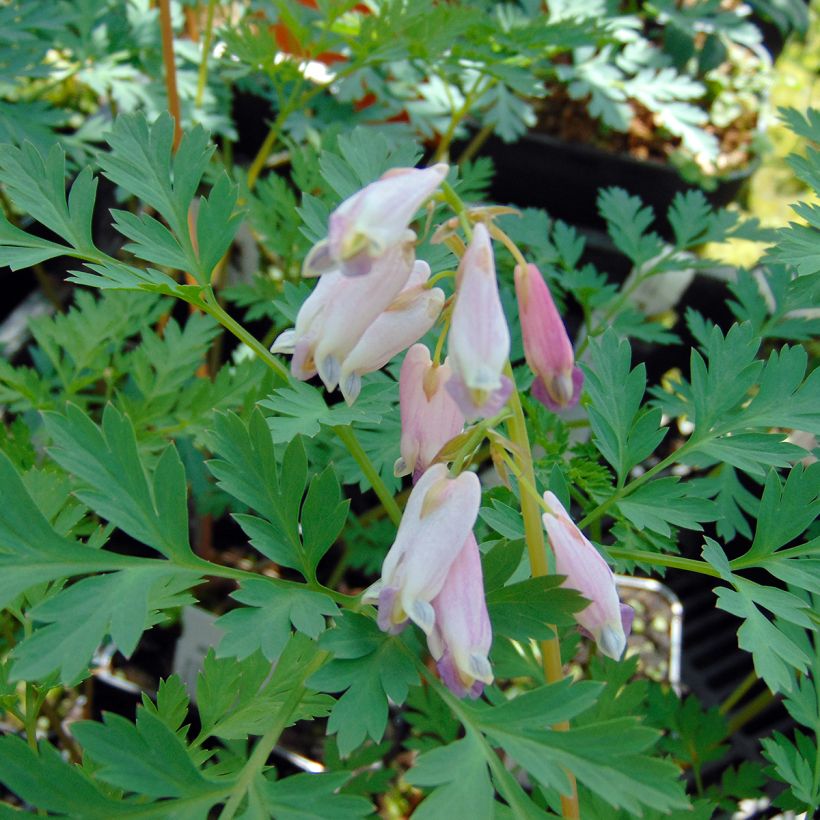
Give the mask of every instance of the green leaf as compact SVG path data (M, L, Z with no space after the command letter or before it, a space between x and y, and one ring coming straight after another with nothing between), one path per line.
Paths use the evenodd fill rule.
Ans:
M102 722L80 721L72 725L72 732L86 752L99 765L95 773L98 778L125 790L152 797L205 797L215 791L214 784L204 778L192 761L183 742L155 713L139 707L135 724L118 715L106 712Z
M713 503L707 499L695 495L690 484L686 482L680 482L678 477L670 476L652 480L644 484L617 503L619 509L632 526L639 530L646 528L665 536L672 535L671 525L697 531L701 531L703 522L716 520L719 515Z
M230 247L242 221L243 213L236 210L237 198L237 188L225 172L219 175L209 195L200 199L196 225L199 265L202 281L209 282L213 271Z
M54 443L50 452L56 462L82 480L85 487L77 492L78 497L113 524L140 541L153 547L164 555L184 562L192 557L189 541L188 524L187 490L184 469L174 446L167 447L161 456L152 475L148 474L137 448L134 430L129 419L109 404L104 409L101 426L96 425L78 406L68 404L65 415L54 412L43 414L46 428Z
M585 389L591 400L589 415L597 448L617 472L619 481L623 481L631 469L652 453L664 438L667 429L660 428L661 410L641 407L646 384L646 371L643 362L631 370L631 351L627 340L619 340L613 331L608 331L590 344L591 365L583 365L586 377Z
M105 636L109 634L124 656L130 656L144 630L157 620L153 610L152 593L162 594L169 583L186 588L198 580L192 573L157 562L153 565L136 567L84 579L42 602L31 610L30 615L36 621L45 622L50 625L37 629L14 650L13 676L17 679L43 679L53 671L58 671L62 682L69 684L86 671L93 655Z
M480 518L496 532L508 539L517 540L524 537L523 523L520 512L496 499L491 499L492 507L482 507L479 512Z
M544 639L554 636L548 624L564 627L574 623L573 613L582 610L587 603L576 591L560 587L563 576L549 575L529 579L493 590L487 594L487 606L495 632L514 639L527 640L533 638Z
M321 647L333 653L334 659L310 678L309 686L325 691L345 691L333 708L328 725L328 733L336 734L340 755L346 756L361 744L368 736L378 743L386 728L388 712L388 698L396 704L403 703L408 693L408 687L419 680L413 662L408 656L399 639L384 635L372 619L348 611L334 629L326 631L320 639Z
M278 820L352 820L369 816L372 811L372 805L366 799L358 796L338 793L340 788L350 779L349 772L328 772L319 774L311 773L298 774L284 779L266 783L264 790L270 817L274 817Z
M276 414L267 419L275 443L290 441L296 435L316 436L322 427L346 426L355 422L379 424L385 415L392 410L392 404L386 404L383 399L387 392L394 393L394 385L377 384L364 386L355 406L349 407L344 404L327 405L320 390L305 382L291 381L288 387L278 388L266 399L259 403Z
M38 584L77 575L108 571L150 562L102 551L75 541L57 532L35 502L19 475L4 452L0 452L0 484L3 488L4 505L0 505L0 606L5 606L18 595Z
M314 660L319 650L315 642L297 633L290 640L280 656L271 676L271 664L259 651L242 660L234 658L218 658L213 650L209 651L197 680L197 701L201 722L200 738L215 736L220 738L245 740L248 734L263 734L272 717L286 702L292 693L294 682L302 679L304 667ZM330 697L308 691L288 718L287 725L303 720L327 715L333 702Z
M820 510L820 461L805 467L799 463L789 472L784 485L774 470L768 474L760 502L754 538L748 551L731 563L733 567L752 564L769 566L767 559L776 558L776 551L802 534L816 519ZM815 554L820 554L820 546L814 548Z
M339 610L335 603L326 595L296 586L276 587L268 580L251 580L243 581L241 588L230 596L246 606L229 612L218 619L217 626L226 632L218 648L219 657L232 656L242 660L260 648L269 661L277 660L291 636L291 626L315 640L325 630L326 624L325 616L339 616Z
M61 147L55 144L44 158L32 144L26 143L21 148L5 145L0 152L0 178L13 202L21 210L65 240L71 247L83 254L98 256L92 237L91 226L97 183L89 169L83 170L75 180L67 198L65 191L65 156ZM6 229L0 229L0 245L22 239L19 232ZM38 248L40 252L50 247L53 252L60 246L30 237L29 243L21 246ZM41 256L39 261L63 254L67 249ZM16 262L22 261L18 255Z
M121 115L116 119L107 137L111 150L99 155L99 162L104 174L112 181L155 209L164 219L170 228L187 262L184 269L196 276L202 284L207 284L206 272L199 262L192 246L188 224L188 211L214 149L208 145L207 133L199 125L185 133L177 151L172 153L173 133L173 121L169 114L163 112L150 126L143 114Z
M494 706L492 712L492 722L513 729L547 728L560 722L570 720L594 706L599 698L604 687L602 683L591 681L574 682L568 677L557 682L518 694L505 702ZM483 720L483 713L479 712L479 719Z
M23 800L40 809L69 817L105 820L126 814L126 806L99 790L82 768L66 763L57 749L47 742L41 742L36 753L20 738L9 734L0 737L0 782ZM9 816L18 817L17 811Z
M707 537L702 555L734 589L719 587L715 589L718 599L718 607L744 620L738 631L738 646L752 653L755 670L774 692L788 692L794 687L790 667L805 673L811 660L803 649L761 611L761 606L785 621L804 628L813 628L808 603L794 594L772 587L763 586L733 573L726 555L716 542Z
M319 160L320 168L324 179L340 198L346 198L380 177L391 168L415 166L422 154L417 143L411 140L396 141L391 139L383 132L359 126L351 130L339 134L337 138L337 153L330 151L323 152Z
M347 517L350 501L341 499L341 490L334 469L329 466L311 480L301 512L302 528L302 540L311 575L315 575L316 567L329 548L335 543L341 532Z
M261 413L257 410L253 414L247 427L235 414L216 415L211 447L220 457L209 462L208 466L223 489L260 513L263 517L241 514L233 516L251 539L252 544L273 561L300 570L306 578L313 579L319 560L335 541L344 523L349 502L340 500L340 487L331 467L311 479L303 505L302 499L307 481L307 461L303 445L298 437L290 443L278 469L271 433Z
M609 233L616 246L637 266L642 265L660 253L664 244L655 232L645 233L654 220L654 213L650 207L644 207L639 197L629 196L623 188L613 187L601 191L598 196L598 211L607 222Z
M820 783L816 777L818 752L817 743L799 731L795 731L795 743L791 743L781 732L774 732L772 737L761 740L765 756L774 766L778 776L790 786L795 798L807 808L811 814L820 806Z
M174 674L169 677L160 681L155 704L146 693L142 693L142 706L149 711L154 713L169 729L179 735L184 740L187 727L183 725L188 713L189 697L185 686L178 674Z
M494 788L489 776L485 754L479 740L474 733L468 731L464 738L448 745L436 748L420 756L405 778L411 785L436 787L412 814L419 820L434 820L457 812L461 815L479 820L494 820Z
M644 806L664 811L688 806L681 784L675 780L679 770L671 763L643 754L659 738L659 732L641 725L636 718L621 718L597 723L564 732L514 728L495 721L493 711L482 717L482 727L490 738L497 743L545 788L554 788L565 794L570 790L565 770L573 772L579 782L616 808L624 808L638 815Z

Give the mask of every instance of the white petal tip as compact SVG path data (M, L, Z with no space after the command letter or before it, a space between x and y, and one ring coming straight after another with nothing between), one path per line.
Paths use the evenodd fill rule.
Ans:
M425 601L419 600L414 600L406 610L410 618L428 635L432 633L435 622L435 613L431 604Z
M270 349L271 353L278 353L293 354L296 340L296 334L295 329L289 329L282 332L274 341Z
M492 684L494 677L491 666L487 656L476 653L471 653L469 661L470 673L472 677L486 684Z
M409 468L405 461L403 457L399 457L394 464L393 472L395 477L402 477L407 475L411 472L411 468Z
M607 624L602 627L597 643L601 652L614 660L620 660L626 646L626 639L622 625L618 623L617 627Z

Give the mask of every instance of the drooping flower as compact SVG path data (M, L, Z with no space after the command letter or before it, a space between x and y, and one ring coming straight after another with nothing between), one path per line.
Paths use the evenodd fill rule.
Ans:
M392 358L422 337L434 324L442 310L445 300L445 294L441 289L425 287L430 275L430 269L426 262L417 260L406 285L384 312L380 314L366 330L359 341L342 363L339 385L347 404L352 404L360 392L362 375L380 369Z
M543 498L553 512L543 514L543 521L555 556L557 573L567 577L562 585L580 592L590 603L574 616L580 626L593 637L602 653L616 660L620 659L626 646L626 634L622 618L622 611L618 596L613 573L606 561L573 522L557 497L552 492L545 492Z
M461 550L450 568L442 589L433 601L435 616L434 628L428 637L428 645L443 681L459 697L469 696L475 698L482 693L484 685L492 683L493 675L488 656L492 642L492 630L485 599L480 555L474 534L470 532Z
M499 295L491 240L486 227L480 223L475 226L472 239L459 265L457 291L448 343L449 356L453 374L446 386L468 420L493 416L504 406L512 390L512 382L502 372L510 352L510 336Z
M548 287L537 267L530 263L525 268L520 265L515 267L515 283L526 361L537 377L533 385L533 395L554 412L577 404L583 383L583 374L575 364L573 349L562 320L557 310Z
M412 473L415 481L428 468L443 445L462 431L465 417L445 386L452 374L447 359L442 365L434 366L426 345L416 344L408 350L402 365L399 379L401 423L401 457L397 460L394 471L398 477Z
M390 247L375 263L370 275L354 278L346 277L338 270L325 273L300 310L293 330L281 334L271 348L273 352L293 352L292 371L297 378L305 380L318 373L328 390L334 390L339 382L344 361L357 345L366 331L397 297L408 281L413 267L413 245L400 243Z
M422 203L431 196L447 175L449 168L446 163L439 163L428 168L397 168L389 170L378 180L366 186L340 204L330 215L328 237L313 248L304 262L304 275L316 275L337 268L346 276L361 276L370 272L377 259L387 252L391 246L407 241L409 224Z
M481 491L479 480L474 473L465 472L454 478L450 477L446 465L436 463L422 475L410 495L394 542L383 563L381 579L366 591L363 601L378 601L378 624L383 631L398 633L410 619L429 635L435 626L436 617L432 602L442 589L448 574L476 520L480 503Z

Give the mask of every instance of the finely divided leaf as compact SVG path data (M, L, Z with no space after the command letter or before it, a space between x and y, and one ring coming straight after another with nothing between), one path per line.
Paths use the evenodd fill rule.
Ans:
M324 633L319 644L333 654L335 658L308 681L311 686L324 691L345 691L333 708L328 725L328 733L336 733L340 753L345 756L359 746L367 736L378 742L384 733L388 714L388 699L400 705L407 696L409 686L415 684L418 679L413 663L404 650L398 638L390 637L380 631L374 621L361 615L347 612L334 629Z
M602 454L618 473L619 480L623 481L631 469L654 451L666 434L666 429L660 427L661 413L658 409L642 408L641 404L646 386L646 370L642 363L631 370L631 353L628 341L618 339L614 332L609 331L590 344L591 364L583 366L586 376L585 389L591 400L589 414L596 445Z
M138 540L153 547L167 557L184 561L192 556L189 544L187 494L185 472L175 448L170 445L164 450L151 476L138 450L134 430L129 419L110 404L105 407L101 426L96 425L78 406L69 404L64 415L54 412L43 414L46 427L54 443L50 451L52 456L62 467L80 478L85 486L76 495L107 520Z
M339 610L335 603L325 595L296 585L276 586L269 579L251 580L243 581L241 589L231 594L233 598L247 606L232 610L218 619L217 625L226 632L217 651L220 657L231 656L243 659L260 648L267 659L274 662L280 655L291 636L291 626L315 640L326 628L326 616L339 616Z

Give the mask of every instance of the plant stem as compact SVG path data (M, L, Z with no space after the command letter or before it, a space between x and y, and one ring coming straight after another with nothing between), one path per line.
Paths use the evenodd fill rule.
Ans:
M208 288L205 292L203 301L197 303L203 311L214 317L222 326L228 330L241 341L253 350L256 355L261 359L283 380L288 381L288 372L286 367L257 339L235 320L221 307L212 291Z
M601 517L615 503L631 493L660 472L678 461L683 454L694 448L695 444L700 445L701 441L694 442L691 438L686 443L641 475L619 489L592 511L578 523L579 529L583 529Z
M614 548L606 548L606 552L610 557L625 560L690 571L716 578L721 577L717 570L705 561L658 553Z
M776 696L769 690L765 689L738 712L729 722L727 728L726 737L730 738L741 728L765 710L774 701Z
M516 447L514 457L524 479L535 489L536 485L530 445L523 408L520 400L511 366L508 362L505 369L506 375L514 382L509 405L513 415L507 422L508 436ZM545 576L549 572L539 503L528 493L522 491L520 501L527 548L533 577ZM540 642L545 679L549 684L564 679L556 628L551 626L556 637ZM561 794L562 815L566 818L580 818L574 774L567 771L571 789L569 796ZM563 732L569 729L569 721L564 721L552 727Z
M165 80L169 111L174 120L174 128L173 151L177 150L182 136L180 104L176 79L176 69L173 45L173 34L170 10L170 0L159 0L160 19Z
M441 161L448 153L451 144L459 125L467 114L475 101L478 90L483 78L479 76L473 86L466 94L462 104L452 115L447 130L438 145L431 161L431 164ZM493 83L491 82L488 88L492 87Z
M208 67L208 60L211 48L213 29L213 23L216 4L216 0L208 0L208 4L205 29L202 41L202 53L198 73L197 87L195 99L195 106L197 109L201 108L203 99L204 91L207 83Z
M281 734L288 724L293 714L307 691L306 681L329 658L329 653L322 651L304 667L301 676L301 683L294 686L278 711L272 724L258 742L253 752L243 767L229 799L219 816L219 820L232 820L254 779L263 769Z
M392 494L387 487L352 429L348 426L337 426L332 429L353 457L368 480L392 522L398 527L401 520L402 514Z
M495 126L491 124L486 124L474 135L457 160L457 165L460 166L473 158L492 134Z
M753 671L748 674L728 697L723 701L718 710L720 714L724 715L728 713L745 695L754 685L758 679L757 674Z

